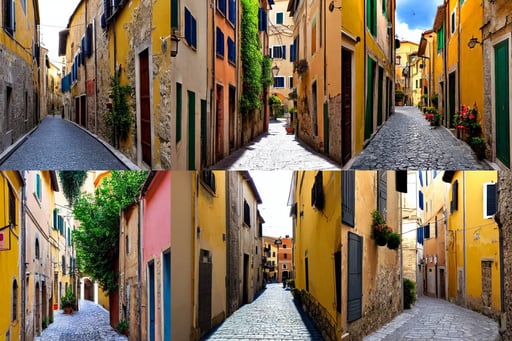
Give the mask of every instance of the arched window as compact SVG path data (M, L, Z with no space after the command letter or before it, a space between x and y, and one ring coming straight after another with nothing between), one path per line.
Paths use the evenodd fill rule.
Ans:
M17 320L18 294L18 285L16 279L13 280L12 291L12 321L16 321Z
M35 245L35 258L38 259L40 258L40 251L38 238L36 238Z

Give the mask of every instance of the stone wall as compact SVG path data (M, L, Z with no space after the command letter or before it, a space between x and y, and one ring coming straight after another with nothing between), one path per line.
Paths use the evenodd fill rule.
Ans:
M335 161L341 164L342 160L342 121L341 117L342 107L342 98L341 93L335 97L329 99L329 157Z
M241 221L240 204L240 191L238 178L239 174L236 172L227 172L228 182L228 198L227 217L228 229L226 239L227 251L227 272L226 276L227 280L226 287L227 305L226 309L227 311L226 315L229 316L238 309L240 298L239 282L240 264L239 260L240 256L240 227L239 222Z
M0 64L0 111L2 114L0 117L0 152L4 151L6 148L14 143L37 124L39 120L35 98L36 90L34 87L33 68L25 60L8 50L0 46L0 59L3 61ZM6 102L9 95L9 103ZM10 94L7 93L9 87Z
M502 320L507 322L501 326L504 331L502 335L504 340L512 339L512 251L512 215L509 213L512 212L512 171L501 171L498 175L499 190L498 195L499 200L498 207L498 212L495 218L498 224L501 235L500 238L502 240L503 264L501 271L504 279L504 286L502 289L502 296L504 304L502 308Z

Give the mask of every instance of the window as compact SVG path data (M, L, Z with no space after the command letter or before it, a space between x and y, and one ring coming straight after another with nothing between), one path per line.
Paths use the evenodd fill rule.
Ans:
M293 80L293 76L290 76L289 79L289 88L293 88L294 86Z
M64 254L62 257L62 274L65 275L66 273L66 260Z
M387 0L382 0L382 12L385 17L387 14Z
M287 269L287 265L285 264L283 264L282 267L282 269Z
M258 246L256 246L255 249L255 253L257 256L258 252Z
M243 219L245 224L250 227L251 225L250 208L250 207L246 200L244 200L244 210Z
M229 8L228 19L234 26L236 23L236 1L234 0L229 0Z
M203 184L205 184L214 194L216 191L215 175L213 171L209 170L208 171L204 170L206 171L202 171L202 176Z
M283 24L284 22L284 13L282 12L277 12L276 15L276 24Z
M11 321L16 321L17 319L17 314L18 308L17 310L18 304L18 285L16 279L13 280L12 289L12 310Z
M497 211L497 187L496 183L486 183L483 185L484 197L483 203L484 213L484 219L493 218Z
M284 88L285 86L285 77L283 76L276 76L278 77L274 77L274 88Z
M260 32L267 31L267 14L265 10L265 9L260 7L259 9L258 16L258 28Z
M272 257L276 257L276 253L275 251L272 253Z
M289 255L285 253L283 256L284 256L284 260L285 259L289 258L287 256Z
M354 171L347 171L342 174L343 179L342 196L342 222L350 226L354 227L355 207L355 175Z
M437 33L437 52L439 53L443 50L445 42L444 44L444 39L445 41L444 32L444 23L439 30L439 31L435 32Z
M287 248L286 244L283 244L282 248L285 249Z
M397 56L396 59L396 65L400 65L401 63L401 56Z
M216 29L216 55L223 58L224 56L224 34L220 28L218 26Z
M418 202L419 200L418 204L421 211L422 210L424 209L424 199L422 191L419 191Z
M435 216L435 238L439 237L438 236L438 218L439 217Z
M176 142L178 142L181 140L182 132L182 84L180 83L176 83Z
M171 0L171 28L174 29L178 29L179 27L179 16L180 18L179 11L179 0Z
M11 186L9 186L9 224L16 225L16 201L14 192Z
M38 238L36 238L35 243L35 259L39 259L40 257L40 250Z
M324 207L324 199L325 201L323 190L323 172L319 171L315 177L315 181L313 186L311 190L311 205L321 211Z
M229 36L227 40L228 50L228 61L234 64L236 63L236 48L235 43Z
M426 239L430 238L430 224L428 224L424 226L424 239Z
M217 10L225 16L226 12L226 0L217 0Z
M450 203L450 207L451 213L452 213L458 210L458 180L457 180L453 183L452 188L452 199Z
M35 190L35 194L39 202L41 202L42 191L41 186L41 177L39 173L36 174Z
M129 237L127 234L125 237L125 253L128 254L129 254L130 250L129 245Z
M377 208L381 215L386 219L387 207L387 172L385 171L378 171L378 191Z
M275 59L286 59L286 45L281 45L283 46L273 46L271 49L271 57Z
M194 47L192 48L197 48L197 43L196 20L192 15L190 11L185 7L185 39L189 46Z
M455 10L454 10L451 15L451 34L454 34L456 29L455 27L456 25L456 15Z
M290 62L295 62L297 60L296 53L295 45L293 44L291 45L290 46Z
M376 11L377 5L377 0L367 0L367 26L370 32L373 36L377 36L377 9Z
M14 36L16 24L15 26L15 4L14 0L4 0L4 4L3 8L4 12L3 19L3 26L4 30L8 32L11 36Z

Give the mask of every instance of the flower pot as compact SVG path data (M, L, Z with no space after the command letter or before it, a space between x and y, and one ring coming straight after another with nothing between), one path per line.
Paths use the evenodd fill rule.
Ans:
M287 127L285 128L288 135L289 134L293 134L294 132L294 128L292 127Z
M379 246L385 246L387 244L388 240L386 236L380 235L375 237L376 244Z
M58 303L54 303L53 308L53 310L58 310Z
M73 311L72 307L68 306L67 306L63 308L64 314L68 315L72 314L72 310Z

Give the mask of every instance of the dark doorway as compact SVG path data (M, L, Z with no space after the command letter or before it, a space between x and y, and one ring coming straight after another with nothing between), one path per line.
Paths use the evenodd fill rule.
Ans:
M378 104L377 113L377 126L381 125L383 121L383 104L384 100L383 95L383 90L384 86L383 79L383 71L384 71L382 67L378 67L378 83L377 85L378 89L378 93L377 106Z
M351 134L352 102L352 53L348 50L342 48L342 165L346 164L351 158L352 145L351 144L352 138Z
M200 251L199 268L199 285L198 318L198 325L202 336L211 328L211 315L212 293L212 263L210 253L209 251L201 249Z
M248 254L244 254L243 275L243 294L242 301L243 304L247 304L249 301L249 256Z
M84 96L80 96L80 125L84 127L86 127L86 95L82 95Z
M84 298L85 300L94 301L94 293L93 284L91 280L87 278L85 279L84 280Z
M309 291L309 270L308 257L306 257L305 260L305 277L306 287L306 291Z
M439 297L442 299L446 299L446 294L445 290L446 282L445 273L445 269L441 269L443 268L439 269Z
M217 96L216 99L216 105L217 103L216 112L216 161L221 160L224 156L224 148L223 144L224 136L223 137L224 131L223 132L224 122L224 99L223 86L217 84L216 91Z
M450 128L454 127L453 126L453 117L456 111L456 76L455 72L453 72L449 74L449 106L447 116L447 126Z
M148 329L149 341L155 341L155 316L156 315L155 308L155 275L154 262L152 261L148 263L148 306L149 314Z
M335 270L334 268L336 287L336 308L337 312L341 313L342 300L341 293L342 289L340 288L342 287L341 280L342 262L341 264L342 258L341 251L338 251L334 254L335 258L335 263L334 261Z
M236 88L232 86L229 86L229 134L230 152L234 151L236 147L236 127L235 123L236 95Z
M494 47L495 57L495 71L495 100L496 140L496 156L505 166L510 167L510 147L509 96L509 44L507 39Z
M201 169L206 167L207 161L207 106L207 101L205 100L201 100L201 165Z
M35 333L38 337L40 335L41 331L41 293L39 283L36 283L35 292Z
M150 96L150 86L149 63L149 56L147 48L139 54L139 80L140 96L139 100L141 139L142 159L148 166L152 167L152 153L151 130L151 119Z
M189 136L188 143L188 170L196 170L195 163L195 144L196 140L195 127L196 126L195 119L196 119L195 114L195 93L191 91L188 91L188 120L189 118L188 127L188 138Z
M312 99L311 118L312 122L313 134L314 136L318 136L318 117L317 119L318 105L317 83L315 80L312 85Z

